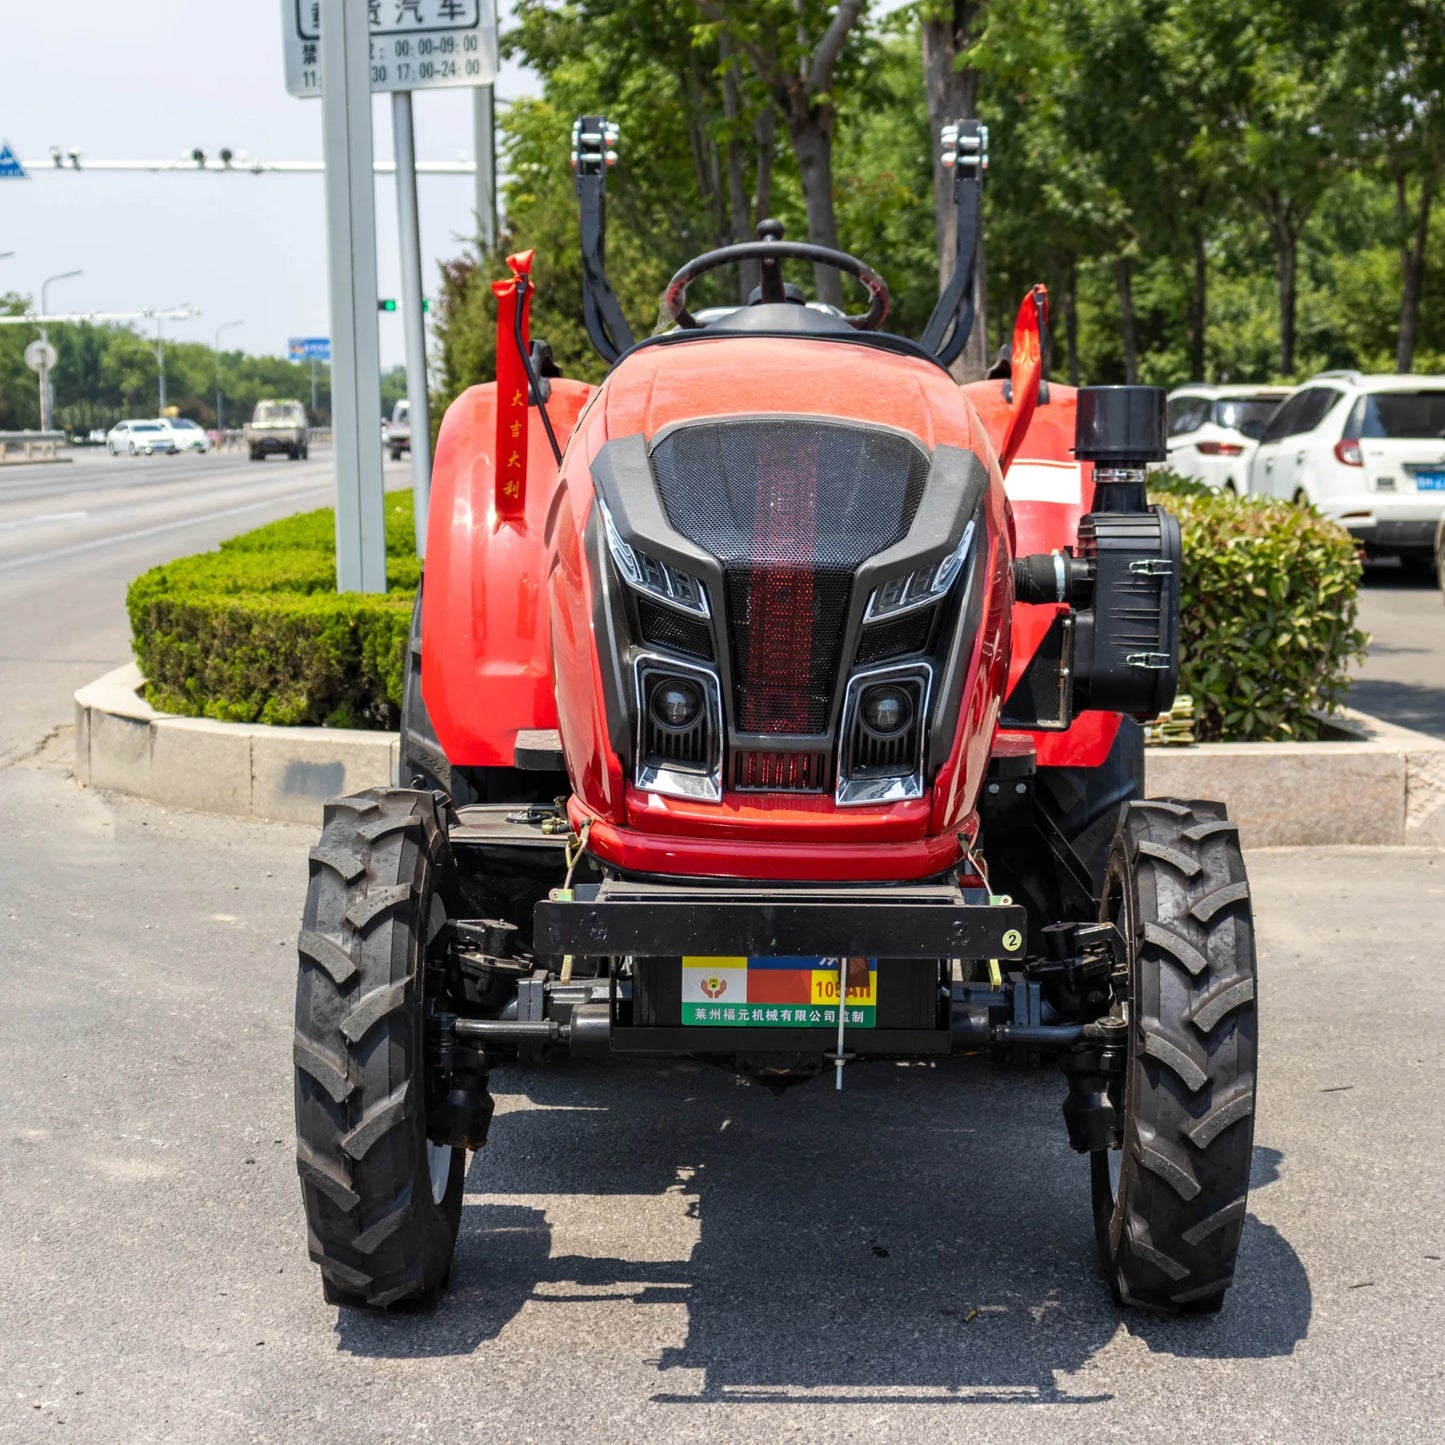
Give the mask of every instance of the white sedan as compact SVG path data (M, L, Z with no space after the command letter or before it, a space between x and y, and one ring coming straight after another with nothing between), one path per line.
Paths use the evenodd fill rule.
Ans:
M1168 399L1168 468L1202 482L1215 489L1242 495L1247 490L1251 457L1266 427L1290 388L1247 385L1191 385L1171 392Z
M160 424L172 435L177 453L189 451L205 453L211 449L210 439L206 432L194 421L184 418L160 418Z
M151 455L158 452L172 454L176 452L176 441L160 420L143 420L127 420L117 423L107 435L106 442L108 450L112 456L125 452L132 456L140 454Z

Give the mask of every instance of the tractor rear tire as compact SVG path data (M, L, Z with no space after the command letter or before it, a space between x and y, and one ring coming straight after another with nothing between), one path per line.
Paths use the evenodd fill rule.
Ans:
M320 1266L327 1303L367 1309L433 1307L448 1277L460 1219L466 1151L428 1141L426 1072L423 1031L426 951L446 917L441 891L450 872L449 850L437 800L426 792L376 788L326 805L320 845L311 852L310 878L300 936L294 1056L297 1153L312 1259Z
M1130 965L1127 1065L1115 1102L1122 1121L1122 1148L1091 1155L1095 1229L1101 1263L1117 1302L1169 1312L1213 1312L1231 1283L1245 1216L1252 1152L1257 1050L1256 966L1250 893L1236 827L1219 803L1152 799L1128 805L1107 863L1101 917L1118 925L1127 942Z

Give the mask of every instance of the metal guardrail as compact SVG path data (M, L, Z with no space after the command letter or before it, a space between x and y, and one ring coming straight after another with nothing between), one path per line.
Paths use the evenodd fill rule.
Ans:
M62 461L70 458L60 456L60 448L67 445L66 433L59 431L28 431L0 432L0 464L39 461Z

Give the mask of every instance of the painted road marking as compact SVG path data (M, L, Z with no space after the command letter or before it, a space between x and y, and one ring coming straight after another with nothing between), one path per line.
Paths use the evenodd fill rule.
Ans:
M70 511L66 512L45 514L29 518L6 522L0 522L0 530L8 530L57 522L83 519L90 514L85 511Z
M27 566L63 558L175 531L193 528L218 519L244 514L272 506L284 498L276 497L240 506L206 513L152 527L119 534L112 534L80 543L0 563L0 574ZM290 496L299 497L321 492L330 493L333 489L328 485L306 488Z

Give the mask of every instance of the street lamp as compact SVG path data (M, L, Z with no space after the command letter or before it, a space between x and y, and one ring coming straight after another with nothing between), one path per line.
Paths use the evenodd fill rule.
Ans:
M220 341L221 336L225 331L244 325L243 320L236 320L216 327L214 347L216 370L216 425L218 431L224 432L223 405L221 382L221 364Z
M51 430L51 413L53 409L49 371L48 366L40 371L40 389L41 431ZM77 277L83 274L81 268L50 276L42 282L41 293L41 316L49 314L47 297L48 287L54 282ZM48 329L42 322L41 329L41 340L48 345Z

